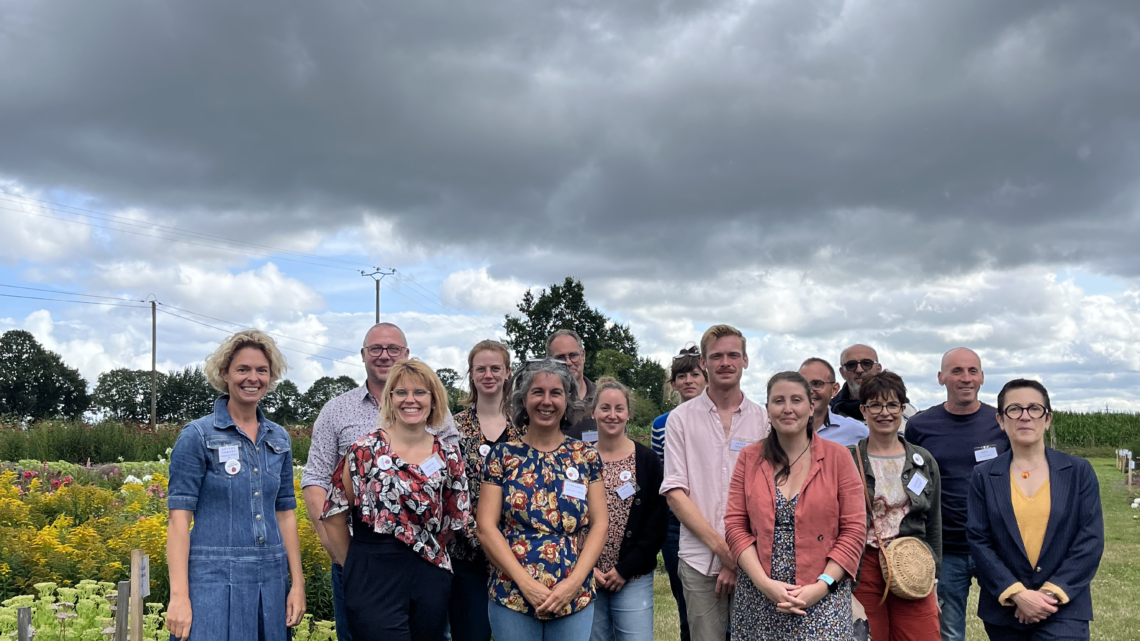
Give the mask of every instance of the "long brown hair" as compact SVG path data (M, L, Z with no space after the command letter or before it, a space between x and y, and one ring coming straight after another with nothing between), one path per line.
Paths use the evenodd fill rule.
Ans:
M764 440L762 450L764 459L775 469L779 466L783 468L774 474L774 485L779 486L786 482L790 474L790 464L789 457L780 444L773 428ZM767 384L767 394L770 399L772 389L777 382L789 382L801 385L805 391L806 398L811 399L811 392L810 385L804 377L795 371L785 371L772 375ZM810 440L813 433L812 416L809 415L807 426L807 435Z
M484 350L496 353L502 356L504 363L504 384L500 409L505 415L509 412L512 377L511 372L511 357L508 348L499 341L488 339L479 342L470 350L467 361L468 365L467 380L469 387L469 395L461 404L474 409L477 401L476 385L473 379L473 360L476 355Z

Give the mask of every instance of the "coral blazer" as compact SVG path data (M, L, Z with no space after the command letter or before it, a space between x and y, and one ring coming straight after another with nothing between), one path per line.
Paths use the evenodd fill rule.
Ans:
M859 568L866 540L866 510L863 486L850 453L844 446L813 435L811 443L813 460L806 480L800 492L795 512L796 585L805 586L815 583L830 559L838 563L853 580ZM754 545L765 572L770 576L775 523L776 500L772 466L763 459L764 440L746 447L741 451L729 488L725 520L726 541L735 560L748 548Z

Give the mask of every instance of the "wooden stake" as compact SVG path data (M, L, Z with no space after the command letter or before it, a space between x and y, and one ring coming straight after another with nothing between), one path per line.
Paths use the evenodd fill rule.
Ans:
M17 629L18 641L32 641L31 629L32 615L30 607L23 607L18 609L17 614Z
M140 592L142 583L140 573L143 556L141 549L132 549L131 554L130 587L129 620L130 634L129 641L143 641L143 616L144 610L142 596Z
M128 613L130 609L130 599L131 583L127 581L118 582L117 589L115 621L115 632L114 641L128 641Z

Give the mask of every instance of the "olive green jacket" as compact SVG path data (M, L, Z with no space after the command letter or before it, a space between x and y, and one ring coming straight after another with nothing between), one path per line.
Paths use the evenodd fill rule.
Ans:
M942 556L942 524L940 504L941 488L939 469L934 457L925 449L907 442L901 433L898 437L906 451L901 479L904 489L910 500L910 506L899 527L899 537L915 537L927 543L932 551L936 565L936 577L940 575ZM857 445L847 446L853 457L861 457L867 488L874 498L876 480L867 453L868 439L863 439ZM915 494L908 486L917 472L927 479L927 483L919 494ZM873 536L871 516L868 512L867 523L868 533Z

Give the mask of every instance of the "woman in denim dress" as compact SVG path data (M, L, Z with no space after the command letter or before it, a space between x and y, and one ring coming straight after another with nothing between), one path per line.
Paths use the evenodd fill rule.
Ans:
M299 623L306 608L296 517L290 437L284 428L266 419L257 404L276 384L288 366L271 337L255 329L231 335L206 362L206 377L223 395L214 402L214 412L185 426L171 454L168 506L169 518L167 549L171 594L167 624L172 640L233 641L286 641L288 627Z

